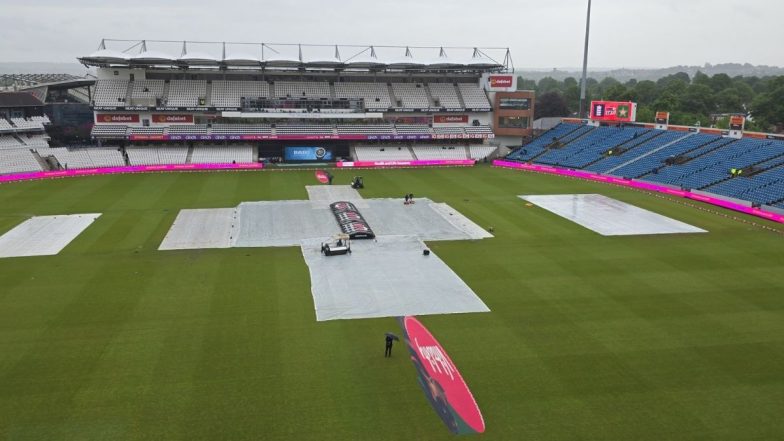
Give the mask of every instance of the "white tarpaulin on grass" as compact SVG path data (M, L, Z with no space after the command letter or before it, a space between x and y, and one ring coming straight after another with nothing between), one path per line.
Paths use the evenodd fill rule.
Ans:
M235 247L274 247L299 246L301 240L311 238L333 236L341 231L327 203L327 210L313 210L310 201L263 201L244 203L240 204L238 212L239 221L239 231L234 243Z
M638 235L671 234L678 233L703 233L707 231L635 206L597 194L571 194L561 195L518 196L525 200L605 236Z
M189 209L181 210L158 250L230 248L232 246L233 238L236 230L237 218L237 208L226 208L222 209Z
M0 258L33 256L56 255L98 218L101 214L78 214L74 215L63 215L34 217L22 223L0 237Z
M349 255L326 257L320 253L320 243L327 238L302 241L302 251L310 272L312 292L318 321L416 315L486 312L490 310L467 284L435 254L422 255L426 246L418 237L404 236L385 236L375 240L353 241L351 245L353 253Z
M345 201L352 202L359 209L366 207L365 201L359 192L355 189L348 185L319 185L317 186L306 186L309 200L313 202L312 207L318 209L329 209L330 204L334 202Z

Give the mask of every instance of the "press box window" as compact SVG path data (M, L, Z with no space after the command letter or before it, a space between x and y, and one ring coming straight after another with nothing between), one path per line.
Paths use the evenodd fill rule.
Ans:
M527 98L501 98L499 104L499 109L516 110L530 110L530 100Z
M527 129L529 126L529 117L500 117L498 120L498 128L523 129Z

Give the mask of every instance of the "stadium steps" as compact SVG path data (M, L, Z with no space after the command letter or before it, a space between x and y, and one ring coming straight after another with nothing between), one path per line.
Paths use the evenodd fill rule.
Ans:
M612 147L608 148L608 150L613 149L617 149L625 146L636 141L640 141L635 144L628 147L629 148L620 155L622 155L627 153L633 150L633 149L650 141L661 135L663 131L660 133L655 133L655 131L648 131L640 135L635 138L630 139ZM580 168L584 169L611 157L602 155L600 157L593 161L587 164ZM652 133L653 133L653 136L646 136Z
M275 85L274 81L270 81L269 83L268 81L268 95L271 97L275 97L277 96L275 90Z
M30 149L30 151L41 167L45 171L54 170L58 170L62 168L56 158L52 155L44 157L39 154L37 150Z
M72 98L80 103L85 104L90 104L90 99L86 92L85 93L81 87L77 89L69 89L67 92L68 96Z
M472 159L470 148L469 144L464 146L466 157L468 159Z
M634 158L622 164L607 171L606 174L612 174L614 171L624 167L631 164L671 146L684 140L688 137L692 136L697 133L689 133L684 136L662 146L646 153L640 156Z
M185 164L190 164L191 162L194 151L194 147L195 146L191 145L188 147L188 151L186 157Z
M204 100L205 98L205 105L210 106L212 102L212 81L207 81L206 84Z
M436 107L435 104L435 100L427 84L424 84L423 86L425 90L426 94L428 98L429 106L430 108Z
M259 149L258 146L254 146L252 150L253 154L253 162L258 164L260 155L259 153Z
M714 143L716 144L713 148L706 151L694 157L690 157L688 162L706 155L715 152L715 151L728 146L735 142L737 140L730 140L729 142L723 143L727 138L720 138L704 144L700 147L693 149L687 152L682 155L687 155L692 152L698 150L699 148L707 146Z
M124 105L128 105L128 103L131 103L131 98L133 89L134 81L128 81L126 93L123 101Z
M398 107L398 99L395 95L391 83L387 83L388 88L388 92L390 96L392 105L392 107Z
M418 158L415 151L412 146L409 146L407 147L411 154L414 160L418 160Z
M164 82L164 87L162 95L162 100L165 105L168 105L170 86L170 80L169 82L168 80Z
M460 88L455 84L454 83L454 87L456 91L456 92L460 105L461 108L464 109L466 108L465 101L461 92Z
M337 98L335 90L334 82L330 81L332 82L329 82L330 98L333 102L338 100L337 99Z

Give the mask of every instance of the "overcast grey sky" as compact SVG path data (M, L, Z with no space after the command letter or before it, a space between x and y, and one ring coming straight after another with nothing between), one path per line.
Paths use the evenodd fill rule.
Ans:
M349 44L510 46L517 69L534 68L572 67L581 65L586 0L463 0L441 1L415 0L298 0L227 0L223 1L147 0L121 1L93 0L0 0L0 61L41 61L68 62L94 51L102 38L238 41L314 42ZM666 67L683 64L738 62L784 66L784 7L781 0L594 0L590 63L594 67Z

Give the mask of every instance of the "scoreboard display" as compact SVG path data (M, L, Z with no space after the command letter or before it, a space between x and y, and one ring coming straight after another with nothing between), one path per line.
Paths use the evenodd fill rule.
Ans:
M636 122L636 116L637 104L632 102L597 101L591 101L591 113L590 118L595 121L618 122Z

